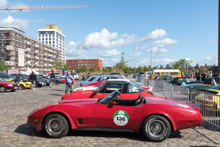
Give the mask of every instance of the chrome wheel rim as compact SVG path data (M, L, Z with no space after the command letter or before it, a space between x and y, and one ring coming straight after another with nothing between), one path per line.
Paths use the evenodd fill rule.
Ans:
M4 87L0 87L0 91L3 92L4 92Z
M155 119L156 120L151 120L153 121L149 122L146 128L146 132L150 132L149 133L152 137L159 138L165 135L166 131L166 126L163 121Z
M61 132L65 129L65 125L64 127L62 120L58 118L53 118L49 120L48 125L48 130L49 134L55 135L59 135L61 133L63 133Z

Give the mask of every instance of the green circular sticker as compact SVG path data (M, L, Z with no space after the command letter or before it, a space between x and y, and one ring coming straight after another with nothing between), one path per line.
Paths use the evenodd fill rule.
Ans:
M124 126L128 123L129 119L129 115L127 114L128 113L122 110L119 110L115 112L113 116L113 120L116 125L120 126Z

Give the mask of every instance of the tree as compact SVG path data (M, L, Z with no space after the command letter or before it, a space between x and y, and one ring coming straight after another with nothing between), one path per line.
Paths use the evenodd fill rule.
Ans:
M138 72L142 72L143 70L142 66L138 66L137 71Z
M101 72L102 71L99 65L98 67L98 72Z
M110 69L106 68L105 67L104 72L109 72L109 70Z
M10 69L11 66L7 63L5 61L1 61L0 64L0 71L2 71Z
M143 71L150 71L151 69L146 66L144 66L143 69Z
M59 58L59 54L57 54L55 60L54 58L54 62L53 67L59 70L60 70L64 68L65 63L60 60Z
M85 67L81 67L78 71L79 73L82 72L86 72L86 68L88 67L83 66Z
M188 68L190 65L191 62L192 64L192 60L189 60L181 59L177 61L175 61L170 63L172 68L177 69L183 70L188 69Z
M171 69L170 64L167 64L166 67L166 69Z
M64 64L63 69L64 70L68 70L69 68L67 64ZM74 70L75 70L75 69L74 68Z
M160 69L163 69L163 65L160 65Z
M123 51L121 54L121 58L120 62L116 63L115 67L124 71L124 69L128 66L125 64L129 61L125 61L124 56L125 53Z
M92 67L88 70L91 72L95 72L95 68L93 67Z
M196 62L195 68L198 69L199 68L199 64L197 63Z

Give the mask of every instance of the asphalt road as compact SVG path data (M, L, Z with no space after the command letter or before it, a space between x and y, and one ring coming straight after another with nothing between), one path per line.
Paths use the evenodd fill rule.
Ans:
M24 90L19 90L15 92L10 92L0 93L0 101L1 99L0 108L0 147L5 147L9 146L14 147L34 146L38 147L41 146L62 147L69 146L73 147L80 146L110 146L114 147L121 146L131 147L142 146L160 146L164 147L179 146L179 147L186 146L220 146L220 130L204 122L203 122L201 127L191 129L187 129L174 132L171 135L168 139L161 143L157 143L146 141L142 135L138 133L110 132L82 131L77 131L71 130L66 137L58 139L48 138L44 131L36 131L36 128L26 124L27 120L27 117L31 111L39 107L59 101L64 93L65 88L65 84L61 84L56 86L53 90L48 87L37 88L36 90L32 90L28 89ZM74 87L79 87L79 82L77 81Z

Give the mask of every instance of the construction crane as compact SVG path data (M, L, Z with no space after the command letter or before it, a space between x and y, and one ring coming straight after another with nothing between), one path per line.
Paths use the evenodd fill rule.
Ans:
M0 10L17 10L21 11L26 10L40 10L44 9L42 10L47 9L67 9L82 8L90 8L90 6L88 5L78 5L80 6L72 5L52 5L54 6L50 5L18 5L12 6L8 5L10 6L5 6L2 8L0 8Z

